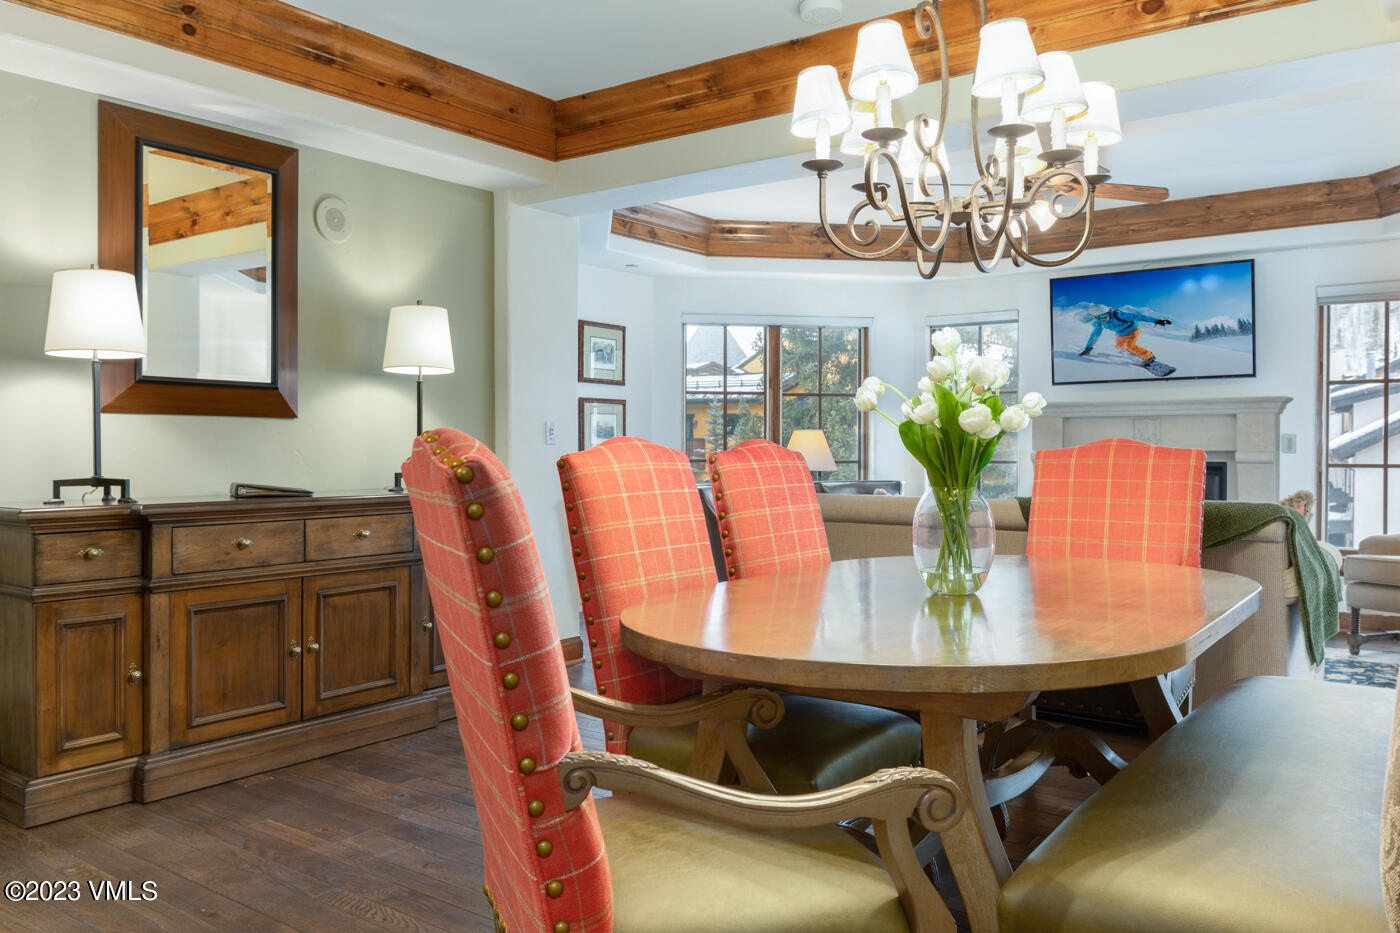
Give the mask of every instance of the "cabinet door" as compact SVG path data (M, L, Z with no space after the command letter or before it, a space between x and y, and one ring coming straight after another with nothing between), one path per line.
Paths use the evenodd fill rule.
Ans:
M431 603L424 569L420 563L410 568L410 582L412 587L411 618L415 622L412 634L414 658L414 676L418 692L428 689L447 685L448 681L446 663L436 619Z
M407 695L409 679L409 573L406 567L307 577L303 627L306 634L306 662L304 674L303 709L307 718Z
M430 641L425 684L427 688L444 686L448 684L447 666L442 646L440 632L429 603L427 617L430 628L429 633Z
M142 647L143 602L139 593L41 604L38 608L39 774L46 774L137 755L142 751L143 731Z
M287 580L203 588L171 594L170 728L172 745L190 744L294 722L301 718L301 581Z

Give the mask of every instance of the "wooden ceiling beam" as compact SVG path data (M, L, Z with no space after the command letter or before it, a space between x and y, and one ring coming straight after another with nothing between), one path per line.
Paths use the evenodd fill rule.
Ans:
M426 123L546 159L555 159L554 103L550 99L275 0L20 0L12 2Z
M604 89L556 101L557 157L562 160L790 112L798 73L805 67L831 63L847 81L861 23L832 30ZM1058 0L989 0L989 18L1015 16L1027 19L1037 49L1075 50L1298 3L1306 0L1087 0L1070 4ZM950 0L942 5L951 76L969 74L975 67L980 20L976 0ZM903 25L916 70L925 82L939 78L939 66L936 41L915 39L911 1L905 10L889 16Z
M833 64L847 77L859 23L557 101L274 0L10 0L18 4L317 91L547 159L563 160L777 115L790 110L798 71L813 64ZM1025 16L1038 48L1074 50L1308 1L1304 0L989 0L990 17ZM976 0L948 0L942 5L952 75L968 74L975 65L979 19ZM916 68L926 81L938 78L936 43L916 40L911 51ZM893 15L913 38L911 0Z
M271 201L267 178L259 179L252 178L149 204L145 219L148 241L152 246L184 238L261 223L267 224L270 235Z
M1096 211L1091 249L1374 219L1400 212L1400 165L1371 175ZM850 260L831 244L818 223L712 220L659 203L613 212L612 234L711 257L816 260ZM1065 252L1076 246L1084 227L1082 216L1057 223L1048 233L1032 233L1030 244L1034 254ZM964 233L959 229L950 241L943 260L949 264L971 261ZM913 248L908 244L881 261L914 262ZM877 244L882 246L896 240L902 228L886 225Z

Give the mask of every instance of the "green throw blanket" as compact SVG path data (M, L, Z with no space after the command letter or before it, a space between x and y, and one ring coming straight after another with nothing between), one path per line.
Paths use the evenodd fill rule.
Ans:
M1318 665L1324 659L1324 643L1340 629L1338 607L1341 597L1341 582L1335 560L1317 542L1302 515L1295 510L1276 503L1206 501L1204 505L1202 548L1215 547L1245 536L1273 522L1283 521L1287 524L1286 539L1297 585L1306 646L1311 664ZM1018 497L1023 517L1029 522L1031 497Z

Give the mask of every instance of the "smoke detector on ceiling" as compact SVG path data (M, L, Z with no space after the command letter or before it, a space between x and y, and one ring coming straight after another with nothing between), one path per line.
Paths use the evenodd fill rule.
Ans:
M799 0L798 10L800 17L804 22L814 25L823 26L833 24L843 17L843 9L842 0Z

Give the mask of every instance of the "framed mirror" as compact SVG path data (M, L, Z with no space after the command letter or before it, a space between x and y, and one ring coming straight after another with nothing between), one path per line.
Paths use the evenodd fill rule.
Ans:
M269 417L296 417L296 334L297 150L280 145L103 101L99 103L99 265L135 274L149 343L147 359L104 366L102 376L102 411Z

